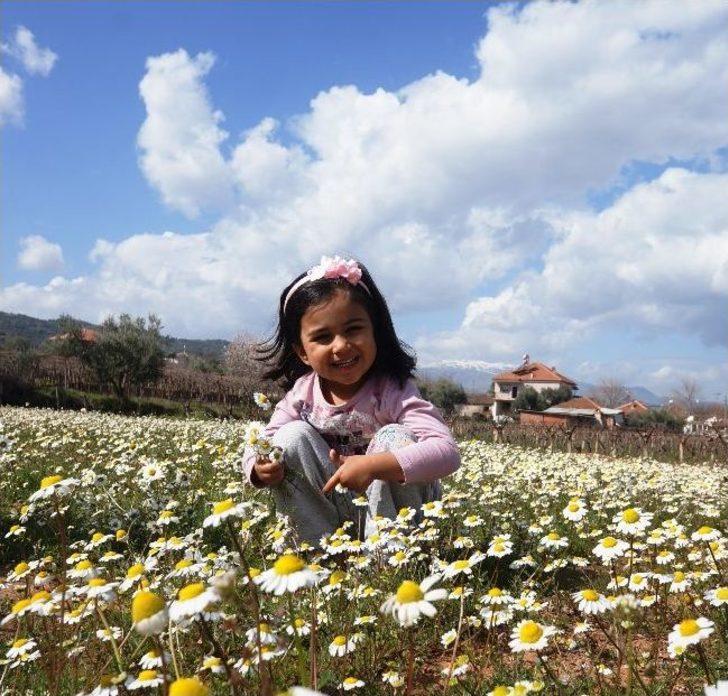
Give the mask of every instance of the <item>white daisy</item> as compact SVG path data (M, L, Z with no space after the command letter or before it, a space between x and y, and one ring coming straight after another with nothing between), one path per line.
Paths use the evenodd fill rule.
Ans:
M509 645L513 652L532 651L538 651L543 649L547 646L549 637L555 634L558 630L554 627L545 625L525 618L512 629Z
M446 598L448 592L444 589L430 589L441 577L436 574L426 578L419 584L413 581L407 580L401 583L396 593L388 598L381 606L381 612L394 616L401 625L406 627L416 624L422 614L431 617L435 615L436 609L430 602Z
M169 615L172 621L178 622L185 618L197 615L203 612L212 604L218 602L220 598L218 592L213 588L207 588L204 583L200 582L186 585L177 592L177 599L171 605L169 609Z
M254 578L255 584L259 585L263 591L272 593L280 596L286 592L294 592L303 587L309 587L315 585L317 581L317 575L307 567L305 561L295 554L286 554L277 559L273 567Z

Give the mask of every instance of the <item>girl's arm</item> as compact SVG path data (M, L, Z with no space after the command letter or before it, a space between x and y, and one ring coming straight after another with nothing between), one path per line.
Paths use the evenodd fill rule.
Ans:
M299 384L298 381L290 391L276 405L269 422L263 432L266 437L270 438L286 423L300 419L301 400L298 388ZM253 477L253 469L256 459L255 453L251 447L246 445L243 457L243 468L247 481L260 488L260 484Z
M412 431L417 438L418 442L390 452L397 460L404 474L404 483L422 483L431 482L453 473L460 465L460 453L449 428L445 423L438 409L431 403L423 399L413 379L409 379L402 389L396 382L391 382L384 394L383 403L384 410L392 422L400 423Z

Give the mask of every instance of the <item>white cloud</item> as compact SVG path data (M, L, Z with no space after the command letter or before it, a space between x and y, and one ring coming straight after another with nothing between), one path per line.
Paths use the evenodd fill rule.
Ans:
M64 263L61 245L50 242L42 236L38 235L31 235L20 239L20 243L21 249L18 255L18 265L21 269L35 271L59 270Z
M23 26L18 26L14 36L10 43L2 45L2 50L20 61L27 72L32 75L38 74L45 77L50 73L58 58L57 54L48 48L42 48L37 45L34 35L30 30Z
M706 345L728 345L728 325L723 318L728 301L728 196L728 174L700 174L681 169L668 169L657 180L636 186L603 212L551 212L547 218L557 238L545 254L542 269L525 271L514 283L495 295L478 298L468 305L461 327L423 342L434 352L447 350L464 355L472 349L488 351L489 356L504 357L525 346L534 351L556 352L600 331L612 333L630 329L649 335L698 335Z
M5 72L0 66L0 127L4 126L8 122L16 124L22 123L24 108L22 86L22 80L19 76Z
M140 164L145 175L152 185L159 189L166 204L194 218L203 208L220 209L230 204L232 188L228 168L219 150L219 146L229 135L218 126L223 119L222 113L212 108L203 79L216 61L212 53L201 53L192 58L181 48L177 52L149 58L146 64L147 72L138 87L148 113L138 135L138 144L141 150Z
M308 111L285 125L267 117L232 143L204 82L215 61L210 52L191 56L184 50L149 58L139 89L147 114L138 136L141 169L167 205L192 217L204 210L216 212L220 219L201 235L140 234L117 244L99 243L92 255L97 267L87 278L55 281L53 287L13 286L2 292L3 304L54 312L57 306L87 312L157 310L171 331L200 335L229 335L242 327L266 327L282 286L324 253L358 254L372 270L395 312L438 310L464 313L459 330L420 337L417 347L429 358L476 358L507 361L537 347L551 355L599 331L635 325L654 333L696 332L708 344L726 341L718 321L726 290L723 176L673 169L653 183L634 189L601 214L587 210L587 194L622 183L623 171L636 161L714 160L716 151L728 143L728 34L728 6L720 0L683 4L618 2L559 2L493 6L488 13L488 31L476 49L479 73L472 82L437 71L392 92L381 89L365 95L355 85L336 86L313 97Z

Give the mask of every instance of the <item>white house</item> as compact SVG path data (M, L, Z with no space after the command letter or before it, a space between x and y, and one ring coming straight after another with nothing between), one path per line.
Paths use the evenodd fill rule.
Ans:
M493 378L494 394L494 402L492 406L492 414L494 419L510 414L513 403L517 397L520 390L528 386L539 392L549 389L558 389L562 384L575 392L578 388L577 384L571 379L561 374L553 367L549 367L539 362L530 362L526 356L524 363L519 367L509 372L500 373Z

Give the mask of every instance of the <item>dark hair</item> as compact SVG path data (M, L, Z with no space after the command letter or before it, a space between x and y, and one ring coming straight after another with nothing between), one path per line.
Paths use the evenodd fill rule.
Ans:
M305 273L300 274L281 293L278 311L278 324L272 337L257 346L256 360L272 365L264 372L265 379L281 380L283 388L290 389L298 378L311 371L311 367L303 363L294 350L293 345L301 343L300 335L301 319L309 307L322 304L331 299L336 292L342 290L348 293L351 299L361 304L367 312L373 325L373 333L377 349L375 360L368 375L379 374L389 376L397 380L400 387L413 375L416 364L416 357L413 349L397 337L387 304L365 266L359 263L362 273L361 280L371 293L367 293L359 284L353 285L343 278L314 280L301 285L290 298L284 310L284 301L290 289Z

